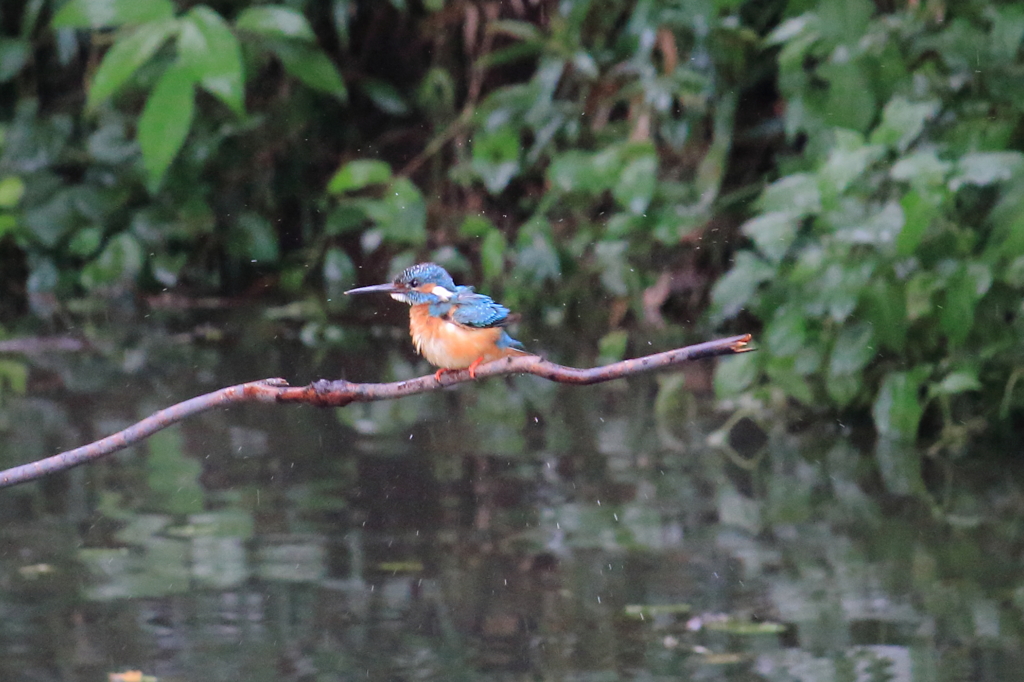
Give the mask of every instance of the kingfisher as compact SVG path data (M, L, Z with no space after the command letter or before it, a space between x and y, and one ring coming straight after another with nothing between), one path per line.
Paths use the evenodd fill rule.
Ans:
M345 294L388 293L393 299L410 305L410 333L417 352L438 369L434 378L439 381L445 371L468 369L471 377L476 379L476 369L480 364L508 357L531 355L520 342L512 338L503 327L513 321L509 310L486 295L475 292L473 287L456 285L448 272L436 263L426 262L408 267L388 283L349 289Z

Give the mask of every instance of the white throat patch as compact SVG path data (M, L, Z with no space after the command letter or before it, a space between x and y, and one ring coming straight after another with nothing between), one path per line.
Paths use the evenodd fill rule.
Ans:
M431 292L431 293L439 298L443 301L447 301L451 299L454 293L439 285L435 284Z

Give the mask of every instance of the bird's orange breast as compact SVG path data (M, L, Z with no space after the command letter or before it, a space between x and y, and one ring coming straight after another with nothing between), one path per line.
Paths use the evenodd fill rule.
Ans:
M446 369L462 369L467 368L480 358L484 363L512 354L520 354L514 349L497 347L497 342L503 330L497 327L493 328L472 329L461 326L429 314L429 304L411 306L410 311L410 332L417 351L433 365Z

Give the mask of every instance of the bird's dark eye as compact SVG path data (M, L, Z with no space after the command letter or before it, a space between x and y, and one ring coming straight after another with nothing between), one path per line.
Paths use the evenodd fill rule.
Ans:
M413 279L409 281L409 287L412 288L417 288L420 284L419 280L417 279Z

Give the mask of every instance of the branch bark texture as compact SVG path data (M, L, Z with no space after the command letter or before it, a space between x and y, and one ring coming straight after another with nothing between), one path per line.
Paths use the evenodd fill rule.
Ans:
M0 471L0 488L8 487L72 468L124 449L145 439L154 433L198 413L236 403L303 403L319 406L342 407L350 403L393 399L426 392L473 380L468 370L444 372L439 380L433 375L392 383L354 383L343 380L322 380L303 387L291 387L285 379L273 378L227 387L165 408L121 431L89 444L41 460ZM531 374L556 382L580 385L590 385L641 373L658 370L699 359L748 352L751 336L747 334L708 342L589 369L571 368L547 361L538 356L512 357L479 366L476 370L476 379L513 374Z

